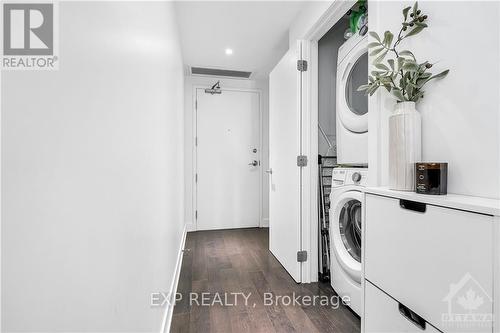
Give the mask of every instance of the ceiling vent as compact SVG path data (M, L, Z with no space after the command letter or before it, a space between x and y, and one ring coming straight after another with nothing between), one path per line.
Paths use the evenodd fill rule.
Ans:
M253 73L249 72L232 70L219 69L209 68L195 67L191 67L191 74L194 75L215 76L222 77L245 78L248 79L251 75Z

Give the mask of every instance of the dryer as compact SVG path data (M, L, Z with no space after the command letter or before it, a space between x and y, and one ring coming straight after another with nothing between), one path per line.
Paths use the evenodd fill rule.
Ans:
M330 269L331 275L331 283L332 287L341 298L348 296L350 300L347 305L355 312L361 316L362 307L361 302L361 282L362 268L361 261L362 239L362 213L364 202L364 195L363 190L367 181L368 172L368 168L335 168L332 172L332 190L330 194L330 237L331 249L330 257L331 265Z
M355 34L350 38L339 48L338 55L337 79L336 90L336 131L338 164L345 165L367 165L368 161L368 98L364 92L357 91L358 86L368 83L368 57L367 36L362 36Z

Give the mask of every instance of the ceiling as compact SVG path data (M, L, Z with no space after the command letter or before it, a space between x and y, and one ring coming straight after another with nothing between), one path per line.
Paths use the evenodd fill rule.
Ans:
M266 77L288 49L288 30L293 20L304 5L303 1L181 1L176 3L176 8L181 40L184 61L186 65L191 66L210 67L253 72L251 78L257 79ZM225 55L226 48L234 50L232 55Z

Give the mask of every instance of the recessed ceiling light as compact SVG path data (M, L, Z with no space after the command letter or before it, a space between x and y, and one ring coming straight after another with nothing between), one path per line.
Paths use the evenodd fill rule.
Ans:
M226 48L225 50L225 54L228 55L232 55L233 54L233 50L229 48Z

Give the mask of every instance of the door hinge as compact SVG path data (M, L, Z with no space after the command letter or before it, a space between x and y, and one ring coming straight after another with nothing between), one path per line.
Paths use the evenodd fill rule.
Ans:
M198 180L198 176L196 173L195 175L195 180L196 184Z
M195 214L195 219L199 218L198 217L198 213L196 209Z
M297 166L299 167L303 167L307 166L308 162L308 159L306 155L300 155L298 156L297 157Z
M198 106L198 102L199 101L195 100L195 110L197 110Z
M198 139L199 138L195 137L195 146L198 146Z
M307 251L298 251L297 254L297 262L303 262L307 261Z
M308 64L306 60L297 60L297 70L301 72L303 72L307 71L308 68Z

